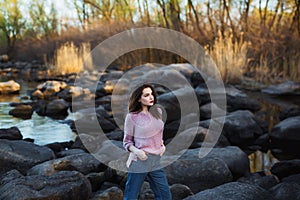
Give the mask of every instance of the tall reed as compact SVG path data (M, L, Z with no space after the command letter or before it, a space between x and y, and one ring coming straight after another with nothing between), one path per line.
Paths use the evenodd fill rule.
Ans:
M234 40L234 39L231 33L227 33L223 36L219 30L218 36L211 47L206 46L205 48L209 53L212 59L213 59L219 70L224 82L236 83L240 82L243 78L243 70L247 64L247 42L243 38L243 34L241 34L238 40Z
M89 43L82 43L79 47L75 46L73 42L67 42L55 51L55 53L52 64L53 64L53 72L57 74L63 74L61 75L72 73L78 73L85 69L92 69L92 62L90 54L91 48Z

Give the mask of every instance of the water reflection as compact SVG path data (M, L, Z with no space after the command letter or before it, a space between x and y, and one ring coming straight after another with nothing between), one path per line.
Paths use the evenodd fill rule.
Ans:
M258 151L248 156L250 161L250 171L252 172L256 172L263 171L267 174L270 174L270 170L273 165L277 162L279 161L272 155L270 151L266 152L268 153L264 153L262 152Z
M246 92L249 97L256 99L260 102L261 110L256 114L256 118L257 117L264 121L268 123L268 132L270 132L274 126L280 122L279 115L283 108L291 106L298 106L300 101L300 97L274 97L264 94L260 92L250 92ZM270 173L271 168L278 160L272 155L270 151L265 153L258 151L250 155L249 154L250 164L250 168L251 172L265 171L266 173Z

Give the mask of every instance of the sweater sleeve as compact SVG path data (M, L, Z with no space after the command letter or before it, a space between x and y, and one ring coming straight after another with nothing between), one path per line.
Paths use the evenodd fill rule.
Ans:
M131 118L131 115L129 114L128 113L125 119L124 130L123 147L128 151L129 151L129 147L132 145L134 145L134 135L133 137L134 131L134 124Z

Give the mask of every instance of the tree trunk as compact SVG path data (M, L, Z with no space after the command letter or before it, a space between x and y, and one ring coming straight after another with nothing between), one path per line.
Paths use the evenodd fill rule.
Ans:
M165 22L167 28L171 28L170 27L168 20L166 10L166 6L164 0L157 0L158 5L160 6L163 12L163 15Z
M274 15L271 22L270 21L269 30L271 31L274 25L278 12L278 11L279 10L281 3L282 5L281 0L278 0L276 6Z
M207 2L207 15L209 22L210 26L214 36L216 35L215 28L213 24L213 19L212 21L210 10L211 12L210 4L211 3Z
M189 8L190 6L194 14L196 22L196 26L198 31L201 36L202 36L206 35L204 33L201 29L199 24L200 24L198 15L196 10L192 2L192 0L188 0L188 2Z
M250 6L251 0L245 0L246 8L244 12L244 28L245 26L244 31L247 32L248 32L248 18Z
M172 24L172 28L177 31L180 31L180 8L178 4L178 1L176 0L172 0L169 2L170 10L171 20Z

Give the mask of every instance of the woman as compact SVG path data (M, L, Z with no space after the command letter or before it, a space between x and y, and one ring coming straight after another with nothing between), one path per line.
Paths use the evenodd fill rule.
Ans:
M138 199L139 192L145 180L149 182L150 186L154 193L156 200L172 200L171 194L166 177L160 165L160 159L165 151L165 147L162 138L164 124L162 120L162 110L155 105L157 100L154 88L151 85L145 84L136 89L131 95L129 103L129 114L126 116L124 128L124 137L123 144L126 150L130 152L130 154L126 164L129 169L124 195L124 200Z

